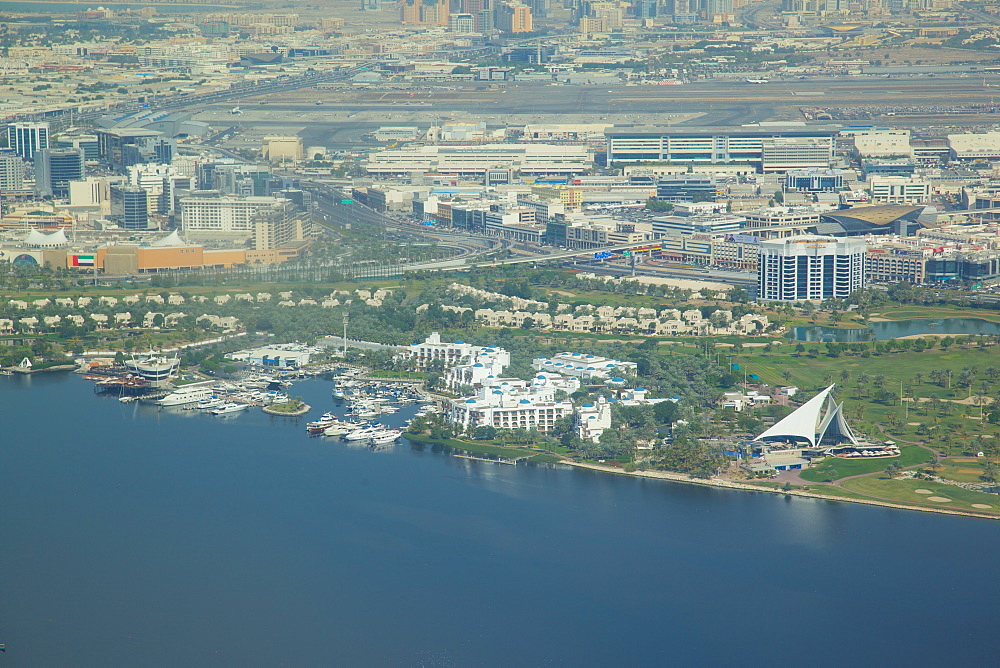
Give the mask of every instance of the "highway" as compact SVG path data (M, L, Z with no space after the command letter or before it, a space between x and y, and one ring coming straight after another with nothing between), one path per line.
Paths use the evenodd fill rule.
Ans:
M341 225L350 225L353 231L359 225L370 230L385 240L424 240L434 242L437 247L455 249L455 254L450 258L407 266L407 271L417 271L429 269L467 266L468 261L484 255L507 249L510 245L502 240L457 233L420 225L404 219L389 216L364 206L352 200L350 194L333 185L312 181L303 181L301 186L313 193L316 209L328 222Z
M496 267L522 264L568 266L598 273L621 276L639 275L688 280L720 282L743 287L749 287L756 284L756 278L747 273L697 269L690 270L641 264L634 267L608 263L577 265L575 260L584 259L593 262L595 253L602 252L616 253L658 245L654 242L632 243L592 249L578 249L566 250L535 247L536 253L501 259L478 259L505 249L511 250L511 244L502 240L470 234L457 233L420 225L379 213L352 201L349 205L340 202L347 198L342 191L329 184L308 181L307 185L313 193L321 211L335 222L368 225L385 236L431 239L440 247L456 248L456 255L444 259L415 263L386 266L374 266L350 271L353 278L394 276L410 272Z

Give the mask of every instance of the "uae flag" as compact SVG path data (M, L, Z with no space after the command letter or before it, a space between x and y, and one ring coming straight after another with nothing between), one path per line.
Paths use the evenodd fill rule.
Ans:
M76 255L72 257L72 266L77 267L91 267L95 266L95 255Z

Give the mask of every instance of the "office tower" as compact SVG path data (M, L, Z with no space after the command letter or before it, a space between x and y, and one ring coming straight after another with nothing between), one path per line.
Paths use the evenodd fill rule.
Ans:
M84 149L77 149L43 149L37 152L35 160L35 192L39 195L45 197L67 197L69 192L69 182L84 179Z
M545 18L549 17L551 10L551 0L526 0L526 3L530 9L531 15L533 20L539 18Z
M23 160L19 156L11 154L0 154L0 193L12 190L18 190L23 188L24 166Z
M697 18L697 0L668 0L667 5L667 13L671 15L674 23L694 23Z
M720 14L728 14L733 12L734 5L733 0L705 0L704 5L706 16L706 18L711 19L711 17Z
M41 150L49 147L49 126L48 122L40 123L24 123L14 123L8 126L7 131L8 146L16 155L29 160L33 160L36 153Z
M657 15L657 0L633 0L632 7L634 16L638 18L655 18Z
M148 210L148 194L142 187L126 185L113 185L111 189L111 211L110 218L118 224L120 228L131 230L147 230L149 221Z
M843 299L864 286L864 268L866 245L864 239L806 235L763 241L759 244L758 267L758 298L763 301L783 301L792 302L806 300L820 301L835 298Z
M534 29L530 7L517 0L507 0L497 3L495 18L497 30L507 33L517 33L530 32Z
M128 166L143 163L169 164L173 158L176 146L174 140L165 136L159 131L136 128L97 130L96 132L101 160L116 171L124 172Z
M255 215L282 203L281 199L274 197L244 197L233 195L219 195L211 190L180 198L182 228L187 232L242 233L253 234Z
M455 13L450 15L449 20L449 30L458 33L473 33L477 31L477 19L475 15L470 13Z

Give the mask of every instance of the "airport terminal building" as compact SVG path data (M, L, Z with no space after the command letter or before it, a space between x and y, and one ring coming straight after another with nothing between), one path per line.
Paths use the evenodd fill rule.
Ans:
M778 172L793 169L829 168L834 155L835 138L840 130L838 125L809 125L802 123L777 123L730 127L640 127L607 129L606 133L607 147L606 166L652 162L657 163L685 163L714 164L745 163L762 172Z

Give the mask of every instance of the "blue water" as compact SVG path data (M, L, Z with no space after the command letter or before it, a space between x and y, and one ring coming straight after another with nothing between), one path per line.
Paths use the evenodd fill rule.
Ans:
M1000 587L991 565L1000 544L1000 522L696 487L542 466L504 466L469 461L404 445L380 454L305 435L300 420L273 418L255 411L227 419L123 403L91 395L91 385L77 376L0 379L3 426L0 444L0 640L8 645L4 666L342 666L561 665L584 666L688 664L936 665L993 664L1000 646L995 613ZM321 411L330 408L329 384L310 380L292 389Z
M867 342L873 340L886 340L909 336L934 335L976 335L980 334L993 335L1000 334L1000 323L974 318L924 318L874 322L870 323L869 328L835 328L823 326L801 326L791 328L788 336L796 341L847 342Z

